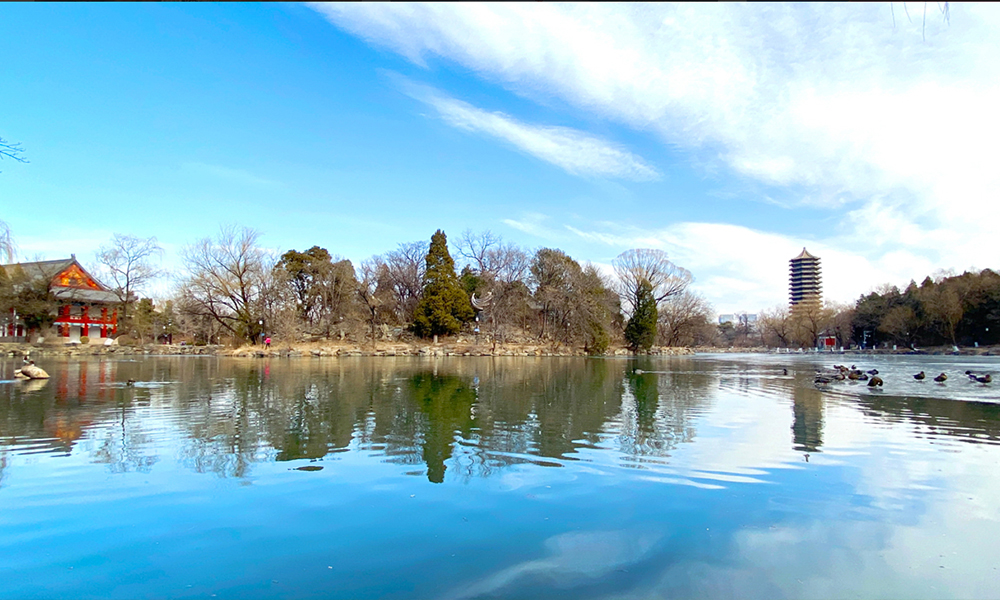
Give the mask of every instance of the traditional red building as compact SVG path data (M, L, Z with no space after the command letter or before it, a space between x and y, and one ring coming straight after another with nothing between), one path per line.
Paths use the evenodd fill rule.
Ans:
M120 302L116 294L89 274L73 256L68 259L2 265L10 277L19 269L32 280L43 280L48 282L49 289L58 302L52 330L42 334L47 340L60 339L68 342L79 341L81 337L87 336L91 343L101 343L117 334L117 306ZM4 331L0 332L7 339L22 340L27 333L22 322L13 310L1 318Z

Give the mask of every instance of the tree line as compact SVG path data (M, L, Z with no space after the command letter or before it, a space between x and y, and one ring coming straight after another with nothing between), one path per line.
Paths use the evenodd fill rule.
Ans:
M960 275L943 274L931 279L929 275L918 286L914 280L903 290L891 285L884 285L860 297L854 304L836 305L807 304L790 308L780 307L761 313L756 330L744 332L747 339L757 336L761 344L774 347L815 346L821 336L832 336L840 347L932 346L951 345L957 346L990 345L1000 343L1000 275L988 268L977 272L966 272ZM740 339L737 327L731 327L733 339Z
M659 250L637 249L624 252L613 261L614 275L602 272L595 264L581 263L557 248L524 249L489 231L464 231L452 247L440 229L428 241L403 242L391 251L368 258L357 265L319 246L277 254L262 246L260 231L233 225L183 248L175 290L169 299L155 303L142 296L154 279L167 275L155 265L163 252L155 239L117 234L96 252L97 273L116 293L120 303L121 331L140 342L179 336L195 343L258 342L265 336L288 341L344 340L357 343L418 338L429 339L463 333L495 347L512 342L546 342L581 348L598 355L619 344L641 351L655 345L690 345L710 338L712 310L708 302L688 289L693 276ZM26 282L0 278L0 308L16 307L19 315L37 314L41 320L30 325L45 328L46 303L54 300L36 289L35 307L28 311Z

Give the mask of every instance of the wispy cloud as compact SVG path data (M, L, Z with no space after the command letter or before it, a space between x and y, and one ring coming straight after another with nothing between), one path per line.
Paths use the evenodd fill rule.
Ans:
M408 94L435 109L442 120L454 127L469 132L485 134L504 141L529 154L554 165L573 175L593 177L612 177L639 181L658 179L660 175L658 171L641 158L617 144L569 127L539 125L522 122L502 112L484 110L425 86L407 83L402 86Z
M964 268L983 260L983 252L998 250L995 230L1000 214L994 191L1000 188L1000 150L995 143L1000 131L1000 10L989 4L952 4L950 23L929 11L926 23L892 17L885 4L679 5L439 5L338 4L315 7L336 25L425 66L434 58L458 64L529 99L553 99L571 108L640 130L657 132L668 145L686 152L709 172L735 174L767 185L802 191L800 205L842 216L830 230L807 232L822 238L826 254L862 257L877 279L894 281L901 276L895 265ZM449 113L456 124L501 136L503 116L491 123L486 112L474 118L457 106ZM737 251L762 263L769 256L752 245Z
M555 242L562 236L559 232L550 228L546 223L549 219L548 215L530 212L522 215L517 219L508 218L502 220L503 223L517 230L539 238L550 243Z

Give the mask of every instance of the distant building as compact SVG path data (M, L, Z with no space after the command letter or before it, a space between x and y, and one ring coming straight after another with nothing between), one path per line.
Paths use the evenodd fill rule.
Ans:
M790 305L793 307L799 304L809 302L822 302L822 292L820 258L810 254L804 247L802 252L790 261Z
M58 302L51 331L39 333L48 340L55 338L70 342L79 342L81 337L88 336L90 343L99 343L117 334L117 307L119 300L116 294L89 274L73 256L67 259L0 265L12 277L19 269L33 281L43 280L48 283L49 290ZM24 323L12 309L8 314L0 315L0 337L13 341L23 340L27 334Z
M758 318L758 314L746 313L733 313L731 314L720 314L718 318L719 324L730 323L747 325L751 325L755 324Z

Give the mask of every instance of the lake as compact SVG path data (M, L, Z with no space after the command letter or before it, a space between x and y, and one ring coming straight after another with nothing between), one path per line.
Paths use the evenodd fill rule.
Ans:
M38 361L53 377L46 381L10 381L17 360L0 361L0 598L737 598L1000 598L1000 387L970 382L963 371L1000 371L994 357L786 355L698 355L689 357L593 358L404 358L244 359L180 357ZM843 362L880 370L885 388L873 391L862 383L813 384L815 368ZM943 385L929 380L941 371L951 376ZM920 369L930 376L923 382L911 378Z

